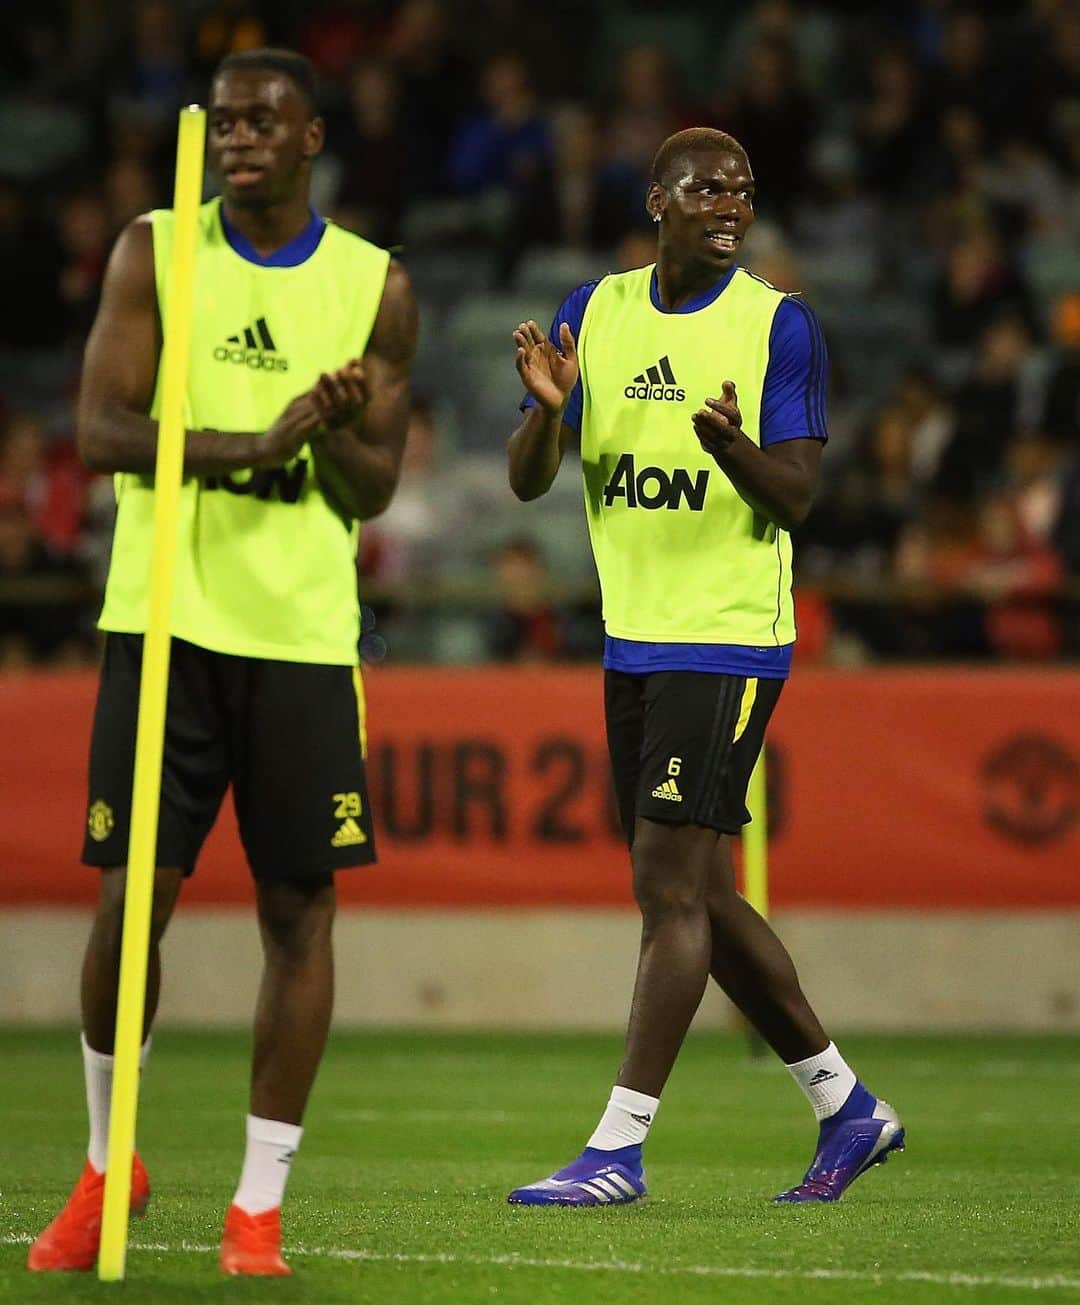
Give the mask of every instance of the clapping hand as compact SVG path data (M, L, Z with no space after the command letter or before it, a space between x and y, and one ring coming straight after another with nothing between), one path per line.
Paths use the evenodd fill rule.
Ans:
M693 414L692 420L695 432L704 450L715 457L727 449L741 431L742 416L738 406L734 382L727 380L722 383L722 399L706 398L704 407Z
M513 335L516 346L516 367L526 389L541 407L553 412L563 408L578 379L579 371L575 339L569 326L565 322L560 325L560 348L548 340L534 320L519 324Z
M342 367L330 373L323 373L310 392L321 419L321 425L327 430L333 430L348 426L358 417L368 399L364 364L362 358L354 358Z

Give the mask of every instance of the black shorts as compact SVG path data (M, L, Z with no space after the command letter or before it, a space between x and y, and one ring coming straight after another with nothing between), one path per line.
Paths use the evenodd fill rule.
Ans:
M666 823L700 825L733 835L751 818L745 805L748 782L764 740L765 729L785 682L781 679L749 678L719 673L671 671L635 674L611 670L605 671L605 704L607 737L621 822L628 843L632 843L635 819L639 816Z
M261 880L322 878L334 870L374 862L375 850L363 755L364 708L359 669L345 666L282 662L216 653L174 638L171 653L156 864L191 872L230 783L241 836L254 877ZM96 867L116 867L127 862L142 645L141 635L111 633L107 636L91 742L88 813L83 862Z

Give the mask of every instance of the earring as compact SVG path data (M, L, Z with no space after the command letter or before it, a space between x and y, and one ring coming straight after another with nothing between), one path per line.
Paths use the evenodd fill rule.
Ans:
M660 213L653 213L653 219L654 223L660 223L662 216Z

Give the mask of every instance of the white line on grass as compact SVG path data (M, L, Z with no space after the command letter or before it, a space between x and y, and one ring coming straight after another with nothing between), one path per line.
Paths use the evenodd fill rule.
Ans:
M899 1282L923 1283L958 1288L1009 1287L1021 1290L1080 1290L1080 1277L1057 1274L1039 1277L1023 1277L1007 1275L980 1275L943 1271L912 1271L896 1273L837 1269L795 1269L714 1265L653 1265L630 1261L608 1260L587 1261L506 1255L474 1256L449 1253L382 1252L361 1248L294 1247L284 1248L292 1256L360 1263L432 1264L483 1267L527 1268L648 1275L778 1280L871 1282L877 1285ZM130 1250L164 1254L217 1254L219 1247L182 1241L178 1245L133 1241L129 1243ZM5 1245L28 1245L32 1239L26 1235L5 1235L0 1240Z

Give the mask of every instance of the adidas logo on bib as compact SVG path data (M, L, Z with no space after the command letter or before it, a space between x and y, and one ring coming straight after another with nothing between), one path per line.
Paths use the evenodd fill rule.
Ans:
M254 371L265 371L284 372L288 370L288 360L278 355L275 342L265 317L260 317L251 325L244 327L242 331L228 337L225 343L216 347L213 352L214 360L245 366Z
M679 387L671 366L669 356L664 354L657 363L647 368L625 387L624 392L625 397L633 399L682 402L686 397L685 389Z

